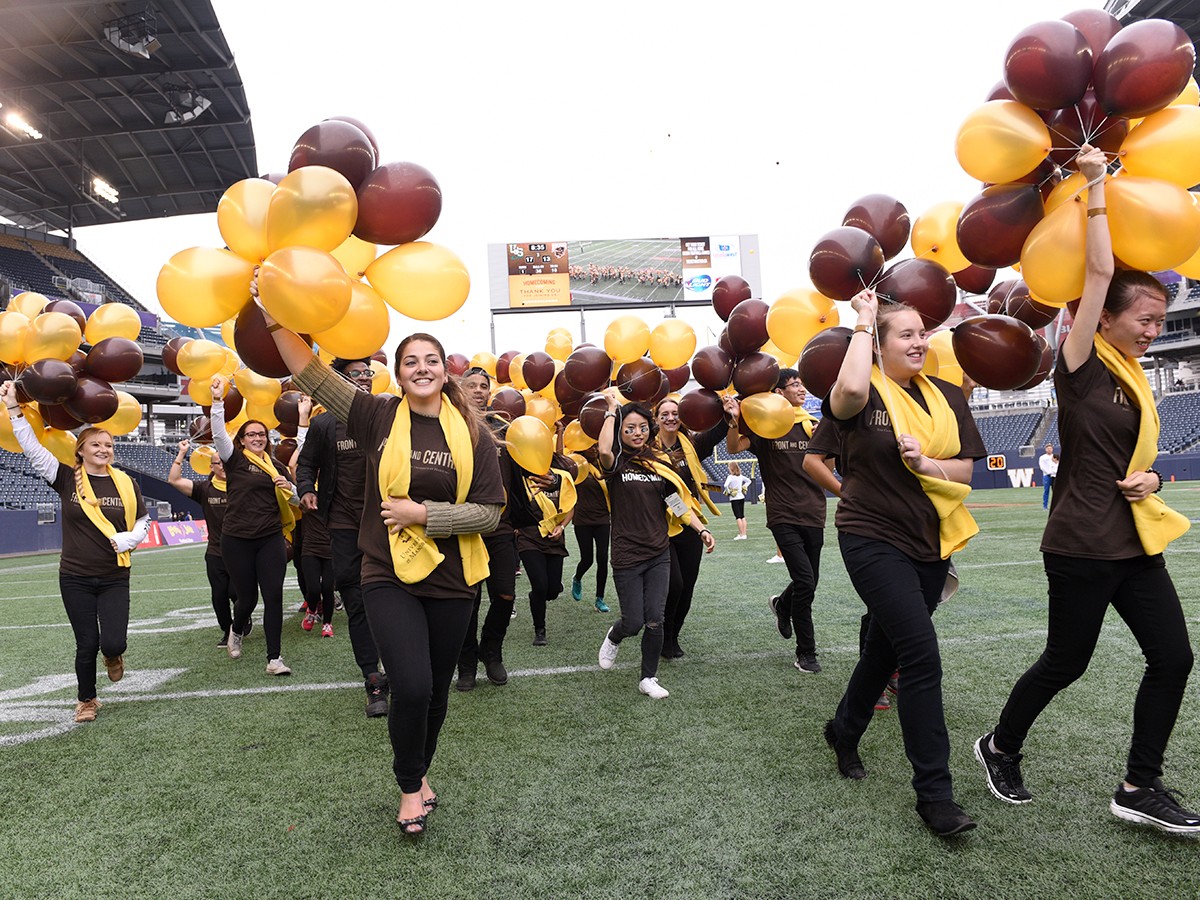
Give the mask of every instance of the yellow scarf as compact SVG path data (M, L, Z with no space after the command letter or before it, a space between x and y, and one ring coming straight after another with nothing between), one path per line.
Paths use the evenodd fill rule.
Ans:
M296 514L288 499L292 496L291 491L275 486L275 494L279 510L284 539L290 542L296 521ZM280 475L270 458L262 457L243 449L244 456L253 464L258 467L274 479Z
M82 511L97 529L107 538L111 539L118 533L116 528L102 512L85 468L80 466L78 471L80 476L80 488L77 493ZM109 465L105 469L112 480L124 507L125 531L131 531L136 521L137 499L132 479L127 475ZM125 551L117 554L117 562L120 567L131 567L131 551Z
M227 482L224 480L210 477L210 483L214 489L223 492L227 492Z
M544 517L538 524L540 536L546 537L559 525L563 522L574 509L577 501L577 493L572 476L566 470L551 468L551 473L559 475L561 482L557 504L547 496L543 489L530 483L528 477L521 477L528 495L538 506Z
M401 399L379 465L379 489L382 500L407 497L411 480L411 415L408 399ZM445 558L421 525L414 524L388 535L394 570L398 578L406 584L418 583L426 578ZM447 398L443 397L438 420L450 451L457 478L456 503L464 503L473 480L474 451L468 426L461 414ZM477 534L458 534L457 538L466 584L473 585L485 579L489 575L488 555L481 536Z
M802 407L794 407L794 424L804 423L804 431L810 439L819 421Z
M706 488L708 477L702 465L694 446L688 437L681 430L677 436L690 474L699 494L699 498L714 515L721 516L720 511L712 501ZM697 513L703 522L707 523L707 520L700 511L697 504Z
M948 401L941 391L922 374L915 375L913 380L929 407L929 413L897 383L882 373L878 366L872 366L871 381L883 400L896 436L907 433L918 440L925 456L931 459L948 459L956 457L961 447L957 421ZM971 491L971 486L912 472L939 516L940 556L944 559L965 547L970 538L979 531L978 525L962 502Z
M1152 466L1158 455L1157 443L1160 431L1160 422L1154 398L1146 376L1138 361L1124 355L1097 333L1094 338L1094 346L1101 361L1141 411L1138 437L1125 477L1137 471L1145 471ZM1159 494L1155 493L1140 501L1130 504L1136 530L1146 555L1160 555L1170 542L1184 534L1191 527L1188 518L1169 508Z
M642 458L643 463L674 487L676 492L688 507L690 513L699 516L700 512L699 502L688 489L673 467L657 460ZM669 537L673 537L681 533L684 525L688 524L691 519L678 517L667 507L666 514Z

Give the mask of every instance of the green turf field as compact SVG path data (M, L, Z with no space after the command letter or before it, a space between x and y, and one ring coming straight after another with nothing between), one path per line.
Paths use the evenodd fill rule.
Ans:
M565 595L549 606L547 647L533 648L529 609L520 607L504 649L513 678L503 689L481 682L472 694L455 693L431 780L443 803L418 842L402 838L394 821L399 799L383 720L368 720L341 613L332 640L305 634L294 611L285 620L283 654L296 673L288 680L267 677L261 631L251 634L240 662L217 650L200 547L137 553L127 677L115 687L101 677L99 719L74 727L73 639L58 598L55 557L0 559L0 898L473 898L1192 897L1200 895L1199 843L1125 825L1107 811L1123 769L1141 657L1123 625L1111 614L1090 671L1043 714L1026 747L1025 778L1036 799L1029 806L1011 807L990 797L970 745L993 725L1010 686L1042 648L1045 584L1037 548L1044 519L1039 488L973 493L982 533L957 560L963 588L938 614L957 799L980 822L978 830L948 842L928 834L917 817L895 711L879 713L860 748L871 777L857 784L840 779L821 734L854 662L861 604L850 588L830 528L814 615L824 673L802 676L791 666L793 645L778 637L766 601L787 579L784 567L764 563L774 550L759 506L748 506L751 540L736 543L729 513L713 525L719 549L704 562L693 611L680 638L688 656L660 667L671 698L655 703L637 693L637 640L625 643L615 671L600 672L595 654L610 619ZM1167 756L1167 782L1200 806L1200 718L1194 677ZM1200 634L1198 530L1177 541L1167 557L1194 636ZM1170 504L1200 519L1200 486L1173 483L1164 492Z

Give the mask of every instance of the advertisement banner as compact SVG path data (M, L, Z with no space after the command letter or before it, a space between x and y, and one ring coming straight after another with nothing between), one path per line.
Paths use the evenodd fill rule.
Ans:
M202 543L206 541L206 536L199 527L200 523L193 521L169 522L155 523L161 535L162 542L169 546L174 546L197 543Z

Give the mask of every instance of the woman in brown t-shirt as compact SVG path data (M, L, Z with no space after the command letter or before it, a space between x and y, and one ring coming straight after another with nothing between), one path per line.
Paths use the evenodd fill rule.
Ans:
M138 486L123 472L113 467L114 446L111 434L102 428L84 427L76 441L74 467L61 464L37 439L17 402L16 386L9 380L0 389L15 435L34 470L51 484L62 500L62 549L59 568L60 592L76 641L75 666L77 681L76 723L94 721L100 705L97 699L97 652L102 653L109 680L116 682L123 677L130 607L130 554L147 537L150 521Z

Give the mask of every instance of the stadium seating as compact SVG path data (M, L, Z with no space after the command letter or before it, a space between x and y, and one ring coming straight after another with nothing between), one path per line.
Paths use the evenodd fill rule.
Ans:
M118 439L115 443L115 454L118 465L147 474L166 482L175 454L174 449L169 450L163 447L153 445L148 443ZM183 476L192 479L200 479L204 477L193 470L189 462L185 462Z
M1161 425L1159 448L1161 452L1168 453L1177 452L1186 448L1200 439L1200 392L1190 391L1164 395L1159 402L1158 407Z
M997 415L976 415L976 422L985 446L989 453L1011 452L1029 443L1036 428L1042 417L1043 410L1037 409Z
M51 503L57 508L60 504L59 497L42 478L35 474L31 466L24 456L0 449L0 506L12 508L32 508L38 503Z

